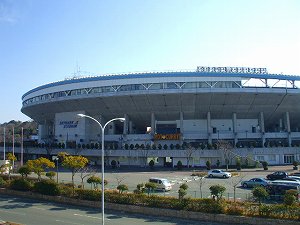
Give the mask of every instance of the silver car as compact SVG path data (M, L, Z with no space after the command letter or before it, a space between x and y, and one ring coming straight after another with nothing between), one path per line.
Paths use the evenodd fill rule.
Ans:
M249 188L257 186L264 186L264 187L268 185L270 182L267 180L263 178L253 178L247 181L242 181L241 184L244 188Z
M213 177L224 178L230 178L232 176L231 173L223 171L223 170L218 169L214 169L209 171L208 170L208 174L207 176L211 178Z

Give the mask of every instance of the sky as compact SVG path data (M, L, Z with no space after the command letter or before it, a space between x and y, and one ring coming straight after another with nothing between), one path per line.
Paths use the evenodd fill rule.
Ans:
M98 75L114 73L125 73L129 72L195 70L197 66L225 66L258 67L268 68L269 73L280 73L300 76L300 0L135 0L0 0L0 92L1 100L0 123L16 120L26 121L30 118L21 113L22 101L22 95L28 91L38 86L72 77L77 71L81 71L79 75Z

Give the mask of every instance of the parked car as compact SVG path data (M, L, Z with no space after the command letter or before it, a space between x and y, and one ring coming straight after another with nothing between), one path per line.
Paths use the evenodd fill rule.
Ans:
M287 177L288 177L288 173L287 173L283 171L277 171L273 173L266 176L268 178L266 179L272 180L276 180L281 179Z
M293 176L300 177L300 172L296 172L294 173L290 174Z
M287 176L289 177L282 178L282 180L286 180L295 181L300 181L300 177L296 176Z
M259 186L264 186L264 187L268 185L271 182L263 178L253 178L247 181L242 181L241 184L244 188Z
M223 171L223 170L218 169L215 169L208 171L208 177L213 178L211 177L226 178L230 178L232 176L231 173Z
M150 177L149 182L155 183L157 186L156 190L157 188L157 190L170 191L172 188L172 186L169 180L162 178L151 178Z
M279 180L275 180L270 183L275 184L281 184L296 185L300 185L300 181L298 180L286 180L283 179Z
M271 199L282 200L283 200L283 197L287 190L296 190L298 194L298 202L300 199L300 185L290 184L275 183L271 182L270 184L266 186L266 190L267 190L269 194Z

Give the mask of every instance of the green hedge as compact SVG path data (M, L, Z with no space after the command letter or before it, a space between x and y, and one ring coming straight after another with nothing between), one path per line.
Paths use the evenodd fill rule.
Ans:
M24 191L28 191L32 189L33 186L31 182L25 179L14 179L16 180L12 180L10 184L10 188L14 190Z
M167 197L155 195L151 195L149 196L143 193L142 194L126 193L121 194L117 191L106 191L104 196L106 202L121 204L125 204L146 206L156 208L165 208L181 210L197 211L201 212L210 213L224 213L227 205L226 201L216 201L212 199L196 199L184 198L181 200L175 197ZM84 200L101 201L101 191L94 190L76 189L75 191L78 198Z
M42 180L42 181L34 183L34 191L35 191L42 194L47 195L55 196L60 195L60 189L58 184L51 180Z

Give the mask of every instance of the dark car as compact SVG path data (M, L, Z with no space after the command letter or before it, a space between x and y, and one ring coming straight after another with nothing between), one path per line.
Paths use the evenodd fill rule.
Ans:
M300 193L300 185L291 184L277 183L271 183L266 186L266 189L269 194L271 199L282 200L283 200L283 197L286 192L286 191L291 190L295 190L298 194L298 199L299 201Z
M288 173L287 173L283 171L277 171L273 173L266 176L268 178L266 179L273 180L282 179L288 177Z

